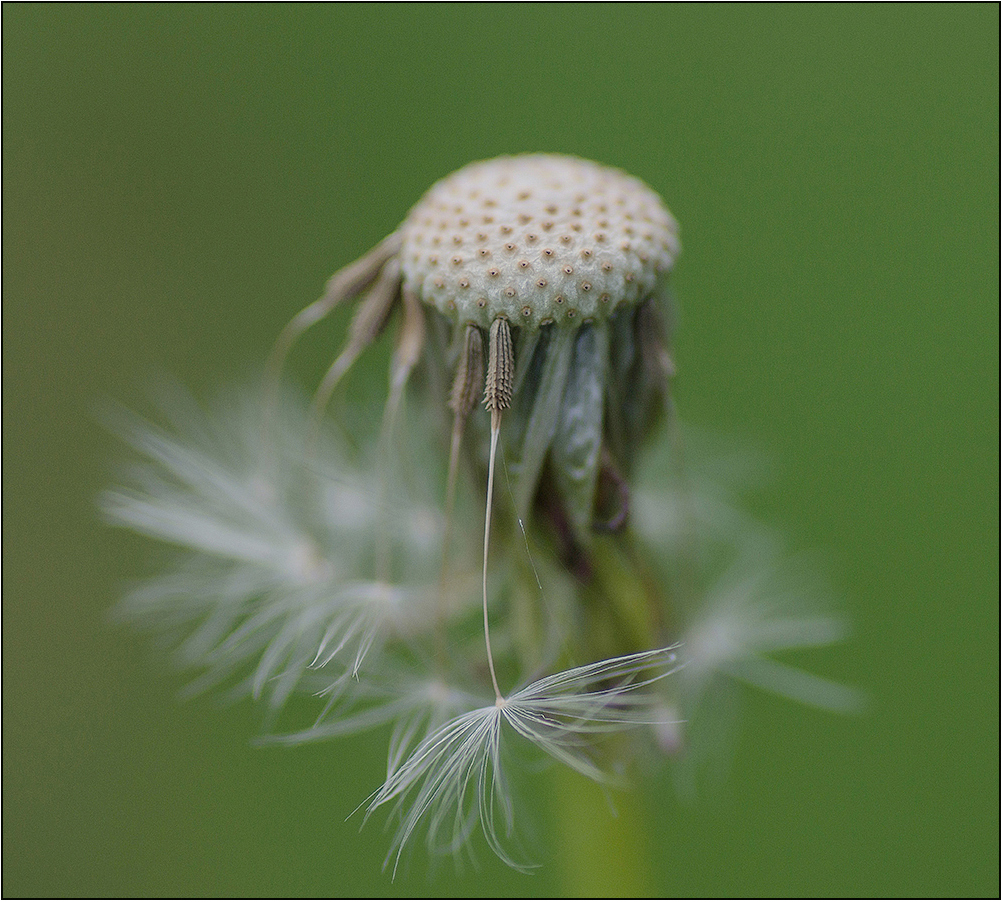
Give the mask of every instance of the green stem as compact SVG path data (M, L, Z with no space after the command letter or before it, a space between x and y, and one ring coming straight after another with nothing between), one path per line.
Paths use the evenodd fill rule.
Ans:
M589 564L592 572L590 582L581 589L580 596L591 614L586 642L592 646L590 660L659 647L667 643L669 613L665 593L652 577L633 545L629 530L616 536L595 536L590 549Z
M605 897L620 898L640 898L653 896L649 836L642 798L637 794L601 787L589 779L563 766L551 775L554 827L554 849L557 856L561 882L559 895L571 898Z

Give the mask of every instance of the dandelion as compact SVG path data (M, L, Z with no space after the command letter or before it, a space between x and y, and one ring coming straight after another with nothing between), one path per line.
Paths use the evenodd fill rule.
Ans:
M430 853L466 854L479 834L502 860L520 869L533 863L512 851L516 819L508 750L522 748L604 783L659 742L666 751L693 744L686 721L709 702L713 680L727 674L807 702L841 708L840 688L773 661L772 652L835 641L835 621L785 610L769 601L769 567L750 568L749 544L758 534L710 483L690 490L637 479L642 445L670 418L666 279L680 250L676 223L654 191L626 173L576 158L538 154L473 163L434 185L392 234L330 279L324 295L289 321L266 364L264 395L229 398L209 415L175 399L169 411L173 432L127 417L118 426L142 461L102 501L107 519L175 547L174 568L129 593L118 612L163 634L183 666L200 670L192 690L220 684L267 702L268 742L294 744L386 727L390 731L385 782L363 803L366 818L386 810L397 827L387 861L394 869L420 829ZM325 414L357 359L398 318L383 417L375 440L361 439L354 454L329 433ZM341 304L358 299L345 342L308 405L286 387L281 372L298 336ZM307 726L277 728L285 703L295 691L317 695L319 712ZM731 557L727 580L707 563Z

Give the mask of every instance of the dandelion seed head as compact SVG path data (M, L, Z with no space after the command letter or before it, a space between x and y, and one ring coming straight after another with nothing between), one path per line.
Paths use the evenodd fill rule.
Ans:
M118 612L164 637L182 665L198 671L192 690L219 685L266 703L269 741L290 744L344 736L377 727L389 729L385 781L364 804L366 818L381 810L395 825L388 866L423 832L429 853L463 855L479 833L503 861L522 870L533 866L516 851L519 772L507 750L570 768L599 783L619 780L650 739L677 758L693 746L692 717L715 707L713 685L729 677L820 707L846 709L853 694L773 658L786 650L829 644L841 636L836 619L802 605L797 591L778 591L773 571L783 545L743 513L730 494L699 474L685 495L680 481L636 476L641 447L667 411L669 377L675 372L662 315L662 282L679 253L678 227L655 192L624 172L572 157L537 154L473 163L433 185L394 233L331 278L323 296L289 321L268 360L265 399L232 398L207 415L188 402L168 414L171 430L132 419L122 431L140 459L120 485L103 497L106 518L175 547L175 567L131 591ZM329 403L338 410L340 380L393 321L396 337L378 439L351 450L323 427ZM296 338L340 304L358 298L347 336L308 407L281 383L282 365ZM293 692L313 694L321 708L311 725L286 730L283 709ZM481 485L479 509L460 483L466 469ZM646 543L653 568L668 567L664 586L648 575L641 548ZM677 592L678 573L692 567L693 584Z

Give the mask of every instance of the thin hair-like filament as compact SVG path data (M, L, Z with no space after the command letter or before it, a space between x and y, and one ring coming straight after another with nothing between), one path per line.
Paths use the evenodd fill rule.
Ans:
M484 378L483 339L480 328L472 324L468 324L464 333L463 344L450 396L449 405L454 414L447 477L439 587L438 653L442 664L445 660L444 635L445 607L445 595L448 571L448 564L461 444L466 422L477 401L477 396Z
M292 347L300 336L316 323L327 316L341 303L357 295L374 283L387 261L398 255L402 242L402 237L398 232L394 232L360 258L339 270L328 281L322 296L295 315L281 331L268 357L265 370L264 424L267 433L271 428L277 406L282 369Z
M357 309L349 328L349 337L344 347L327 371L311 402L307 444L310 449L315 444L323 414L337 385L359 356L380 334L399 295L400 289L400 264L394 257L385 263L376 281Z
M491 649L488 611L487 576L495 462L502 410L509 407L511 401L514 366L514 356L510 324L503 318L499 317L492 323L489 339L489 355L485 389L485 405L491 414L491 437L486 496L482 580L482 599L486 652L497 704L501 704L504 700L499 687Z

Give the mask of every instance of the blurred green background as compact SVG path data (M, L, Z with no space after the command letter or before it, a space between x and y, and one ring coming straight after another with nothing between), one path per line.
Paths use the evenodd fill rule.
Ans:
M871 702L864 716L840 719L748 690L730 779L697 805L678 803L666 775L646 797L656 892L668 896L996 896L999 892L999 7L986 5L662 6L49 6L3 5L3 892L4 896L545 895L563 892L559 867L525 878L485 856L481 869L455 876L448 861L428 874L421 859L392 885L380 869L389 837L344 817L382 781L386 735L288 750L250 746L259 722L252 707L176 701L180 683L142 637L109 626L105 614L129 579L148 573L153 557L144 542L99 524L94 501L122 455L93 414L106 397L148 410L149 387L166 371L204 397L257 368L287 317L318 295L327 275L381 239L432 181L474 159L525 150L566 151L625 168L659 190L682 225L683 251L674 282L681 309L676 396L684 419L771 453L775 478L754 496L753 510L783 530L795 551L819 550L856 631L849 644L799 660L816 672L865 689ZM296 372L316 381L338 325L305 344Z

